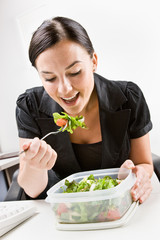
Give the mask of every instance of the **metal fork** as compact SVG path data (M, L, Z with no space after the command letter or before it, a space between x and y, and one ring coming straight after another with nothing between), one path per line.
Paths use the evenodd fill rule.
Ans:
M58 134L58 133L62 132L66 129L67 125L67 122L66 124L62 129L55 132L50 132L41 138L40 140L43 140L48 137L48 136L53 134L54 135ZM24 150L21 150L23 151L19 152L18 156L27 151L28 149Z

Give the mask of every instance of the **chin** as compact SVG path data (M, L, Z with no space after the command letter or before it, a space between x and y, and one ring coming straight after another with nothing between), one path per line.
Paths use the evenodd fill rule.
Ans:
M81 113L83 110L83 108L76 108L75 106L75 109L66 108L66 110L64 107L64 109L67 113L68 114L71 116L83 115Z

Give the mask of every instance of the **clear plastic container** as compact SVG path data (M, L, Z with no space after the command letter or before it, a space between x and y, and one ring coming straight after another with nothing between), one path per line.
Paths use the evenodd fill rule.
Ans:
M121 218L131 206L133 201L131 196L130 191L136 180L135 174L133 174L131 170L123 168L116 168L112 169L107 169L91 171L81 172L73 174L62 180L56 184L47 192L47 196L46 201L50 203L55 216L58 223L90 223L107 222L117 220ZM87 177L91 174L93 174L95 178L102 178L106 176L110 176L114 179L119 178L117 179L123 180L120 184L115 187L108 189L91 191L85 192L67 193L63 193L62 186L65 190L65 181L67 178L70 182L74 180L78 182L82 180L85 177Z

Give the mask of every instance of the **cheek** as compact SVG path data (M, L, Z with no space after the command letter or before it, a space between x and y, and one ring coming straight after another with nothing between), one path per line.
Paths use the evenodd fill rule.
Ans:
M79 88L86 90L87 90L88 86L89 88L92 87L94 81L93 72L89 71L85 72L81 77L81 80L80 78L78 84L79 82Z
M56 97L56 87L51 84L45 83L43 85L45 90L51 98L55 99Z
M84 80L84 85L87 91L89 89L87 88L92 89L94 84L94 79L93 72L88 72L90 73L86 74L85 81Z

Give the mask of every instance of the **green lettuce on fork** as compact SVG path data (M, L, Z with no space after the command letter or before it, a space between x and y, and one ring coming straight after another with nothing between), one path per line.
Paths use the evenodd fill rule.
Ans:
M84 117L82 116L78 116L74 117L70 116L66 113L65 112L61 112L61 114L60 114L56 112L54 113L53 114L54 121L56 124L57 125L62 127L59 130L65 131L65 130L71 133L72 134L74 129L75 130L78 126L79 127L86 129L87 129L86 124L84 122ZM62 129L66 124L67 122L67 127L63 130Z

